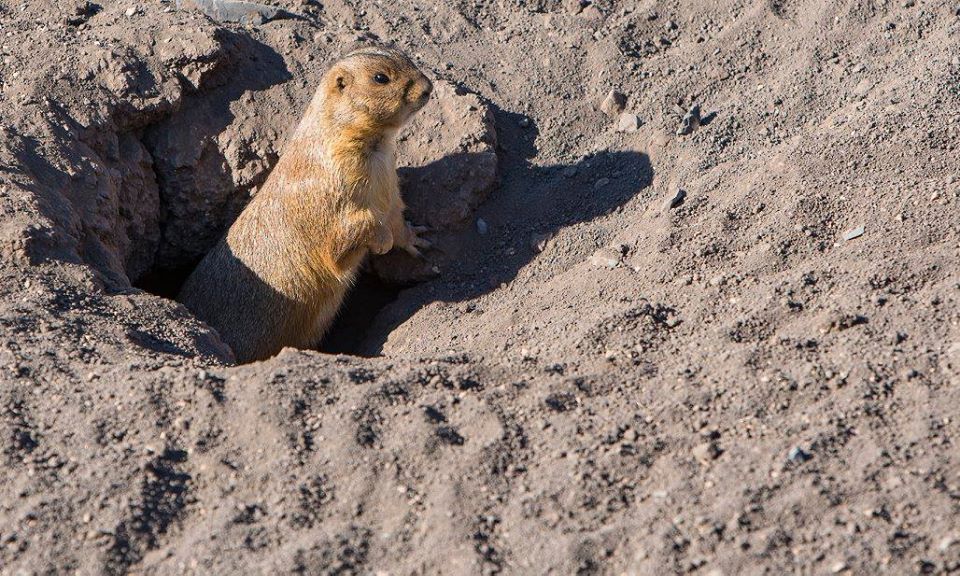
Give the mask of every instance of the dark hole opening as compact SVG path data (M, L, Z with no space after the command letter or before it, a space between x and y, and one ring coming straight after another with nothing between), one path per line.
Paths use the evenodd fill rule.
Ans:
M325 353L369 357L377 357L377 352L365 346L375 319L382 310L396 300L404 286L384 281L376 275L368 271L364 271L359 276L354 286L348 294L333 324L321 342L315 349ZM199 262L174 269L149 271L134 283L135 287L165 299L175 300L183 284Z
M348 295L338 314L334 323L318 347L319 352L369 357L377 356L376 352L366 348L365 343L376 318L383 309L396 300L403 286L386 282L371 272L364 272L359 277L355 285Z
M147 272L133 284L135 287L167 299L176 300L178 294L182 286L192 271L199 262L196 262L191 265L179 267L171 270L151 270Z

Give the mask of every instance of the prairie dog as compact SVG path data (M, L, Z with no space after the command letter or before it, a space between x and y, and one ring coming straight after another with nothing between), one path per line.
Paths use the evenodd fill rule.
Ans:
M369 47L352 51L332 65L324 75L314 98L263 186L231 226L223 239L209 252L185 282L177 300L218 331L235 352L238 362L260 360L276 354L283 346L306 347L317 345L333 320L367 253L384 254L395 246L419 256L418 248L429 246L403 218L404 205L399 193L395 159L395 138L402 125L427 102L433 86L405 54L393 48Z

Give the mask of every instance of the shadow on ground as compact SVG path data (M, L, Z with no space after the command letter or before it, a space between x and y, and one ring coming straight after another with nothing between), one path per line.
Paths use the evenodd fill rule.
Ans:
M483 295L512 280L537 254L532 240L551 237L565 227L592 220L613 212L651 185L654 173L647 154L631 151L601 151L570 165L536 166L530 160L537 155L535 126L524 127L521 115L497 110L496 117L500 148L501 184L460 231L441 234L436 243L441 254L427 254L431 260L440 260L440 275L435 279L412 288L386 283L372 274L364 274L343 308L339 318L319 349L324 352L371 356L378 356L390 333L424 306L434 301L455 302L470 300ZM477 215L489 225L488 234L479 234L474 223ZM442 161L469 161L466 157L451 157Z

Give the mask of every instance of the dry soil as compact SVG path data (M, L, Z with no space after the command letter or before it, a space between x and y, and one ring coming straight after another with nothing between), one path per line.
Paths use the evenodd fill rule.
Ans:
M595 0L276 1L280 18L262 23L222 23L162 0L0 0L0 574L788 574L940 574L960 571L960 5L938 0ZM168 297L263 182L328 62L359 37L371 34L405 48L438 83L437 97L402 137L402 176L414 223L431 225L436 246L421 263L396 254L371 262L333 335L316 351L287 350L267 362L234 367L220 338Z

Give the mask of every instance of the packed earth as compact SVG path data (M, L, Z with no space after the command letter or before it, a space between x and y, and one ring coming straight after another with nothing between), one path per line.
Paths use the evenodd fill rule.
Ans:
M960 3L934 0L395 0L266 0L259 5L207 0L0 0L0 574L306 574L697 574L960 574ZM329 63L358 42L380 40L406 50L436 85L433 99L400 136L399 172L411 222L428 227L433 246L421 259L395 252L369 261L336 325L317 351L288 349L264 362L237 366L221 337L174 300L181 282L264 182Z

